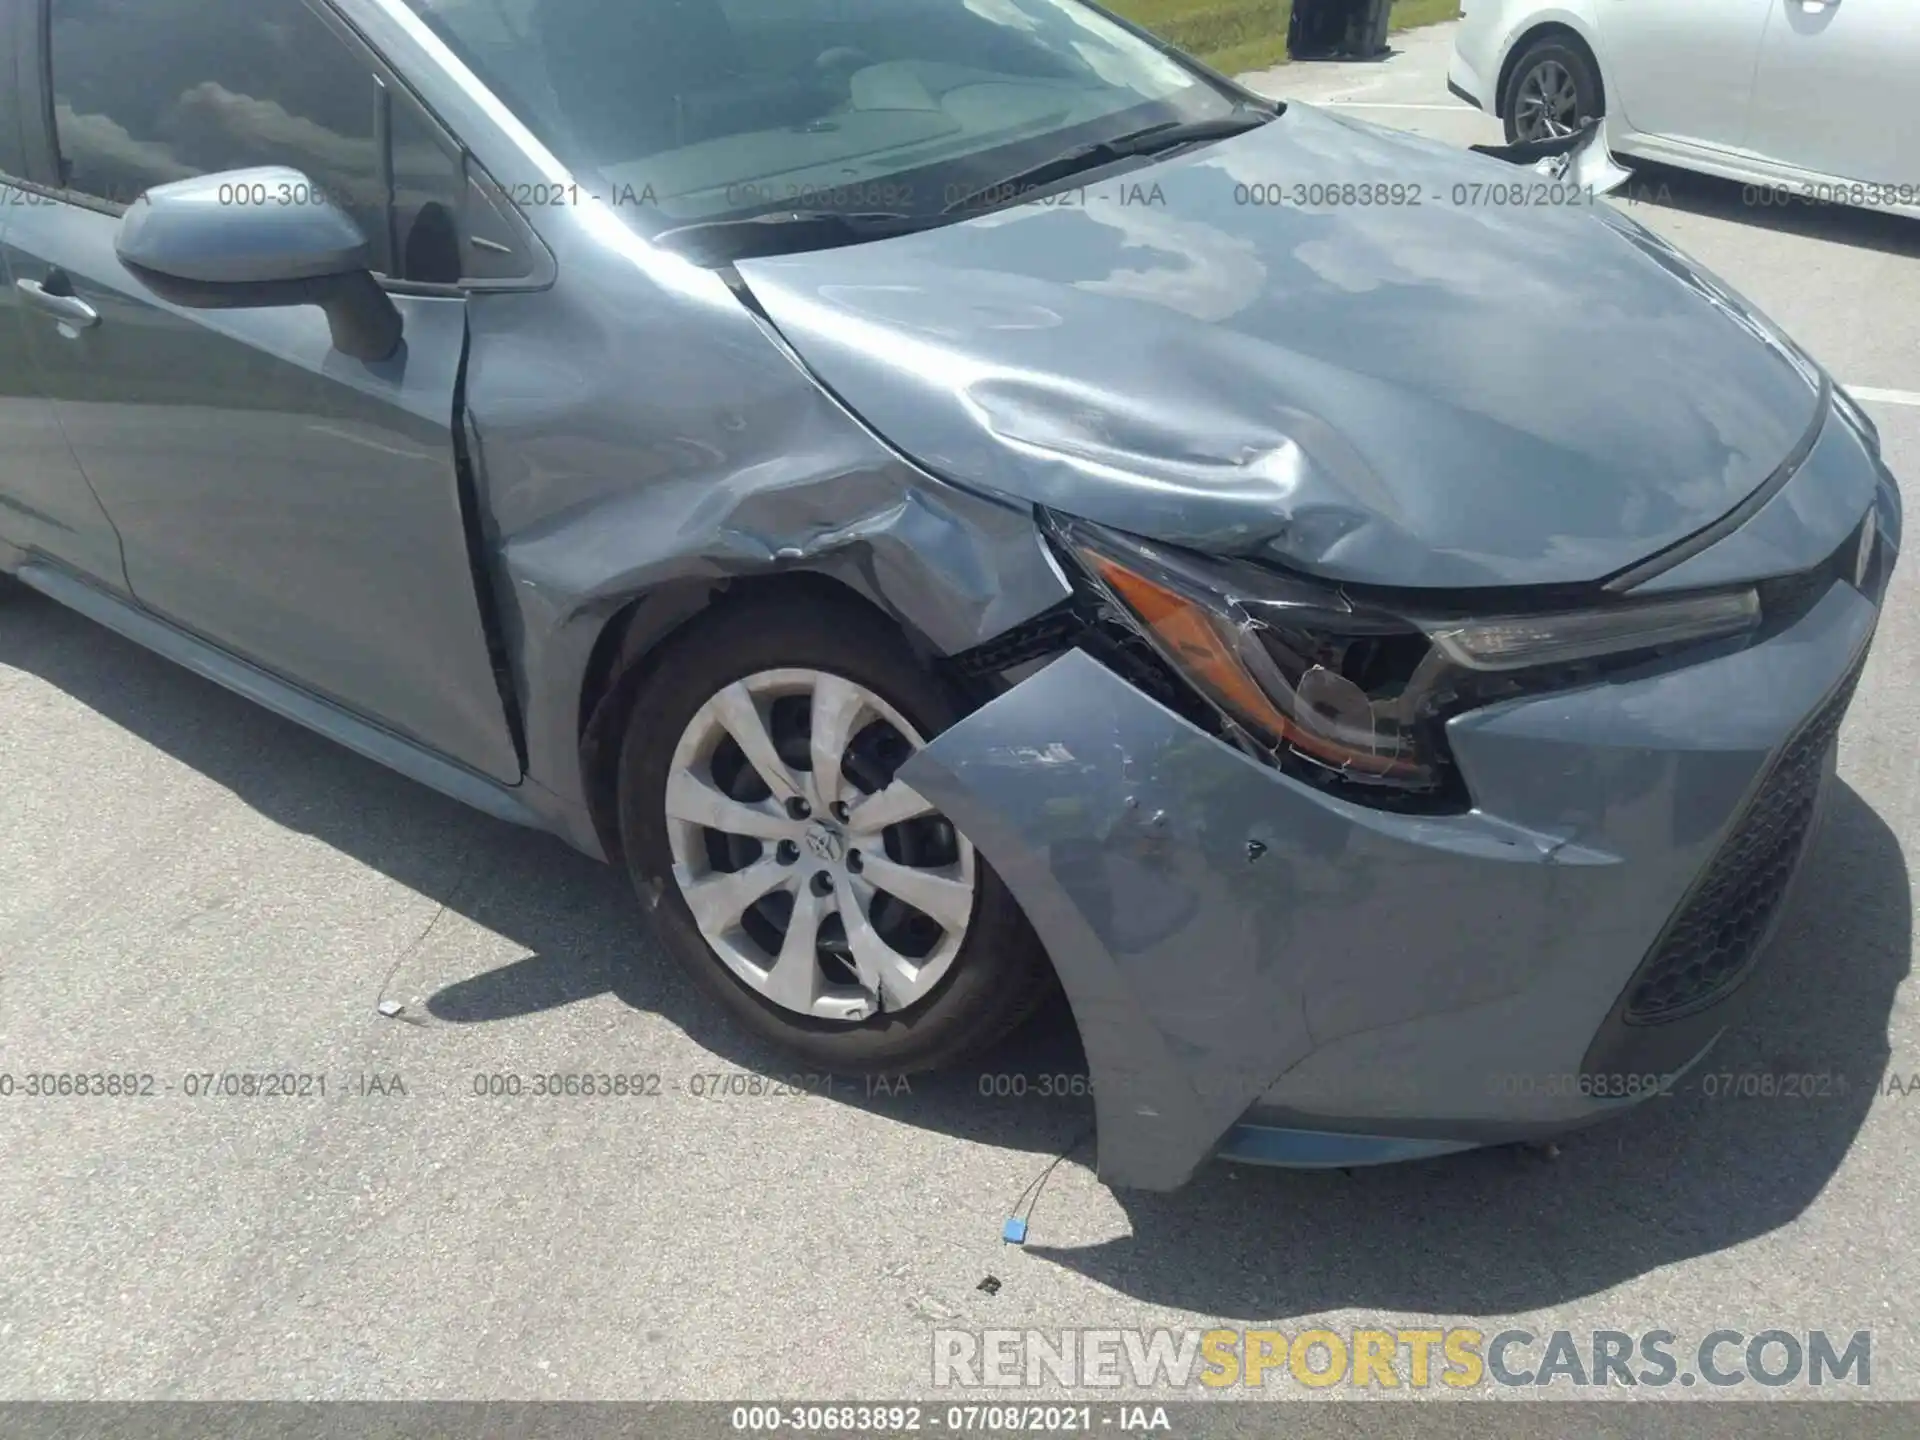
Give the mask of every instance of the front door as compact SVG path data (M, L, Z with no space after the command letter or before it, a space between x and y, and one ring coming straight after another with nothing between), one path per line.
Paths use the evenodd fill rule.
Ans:
M41 392L28 349L27 306L58 310L61 297L42 294L35 286L16 287L4 245L15 211L44 201L25 181L29 168L21 86L15 77L16 55L34 53L34 30L22 8L0 6L0 541L30 553L53 558L97 584L124 597L127 589L118 545L105 512L89 488L49 404Z
M1770 0L1602 0L1598 12L1604 49L1603 75L1608 113L1621 114L1633 129L1647 134L1727 150L1739 148L1745 135L1756 62Z
M27 286L16 285L14 259L4 243L16 211L48 202L30 190L10 186L0 174L0 539L28 553L52 558L102 588L124 597L127 589L118 540L106 514L82 472L38 376L32 353L33 330L59 322L58 309L65 298L29 278L34 267L19 267Z
M400 267L392 222L391 99L346 37L299 0L51 0L51 97L62 183L57 201L14 210L7 238L17 277L66 289L91 315L79 326L50 314L23 314L35 368L79 463L118 530L134 597L164 619L499 781L517 781L521 772L483 622L454 463L455 400L465 342L465 301L456 293L398 295L406 336L394 358L369 364L336 352L319 309L185 310L159 300L121 266L113 250L119 211L151 183L248 165L283 164L302 170L356 215L388 274ZM235 196L234 203L299 203L299 197ZM457 158L449 162L449 189L460 184Z

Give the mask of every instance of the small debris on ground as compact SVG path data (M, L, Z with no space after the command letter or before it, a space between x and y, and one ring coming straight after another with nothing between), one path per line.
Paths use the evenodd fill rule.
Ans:
M402 1002L390 999L381 1001L378 1006L378 1011L383 1017L396 1018L402 1014L405 1008Z
M931 1293L923 1293L913 1297L909 1305L910 1311L923 1319L936 1322L949 1321L958 1318L963 1312Z
M1002 1287L1002 1282L996 1277L990 1274L983 1278L976 1288L990 1296L997 1294Z

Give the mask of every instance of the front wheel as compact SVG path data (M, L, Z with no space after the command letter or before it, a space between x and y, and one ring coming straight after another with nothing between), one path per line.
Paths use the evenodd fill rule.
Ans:
M1513 65L1502 109L1508 143L1563 137L1574 133L1588 120L1603 115L1601 87L1596 67L1583 46L1550 35L1532 43Z
M795 604L737 604L697 621L662 650L633 710L620 761L619 822L629 870L660 920L663 939L699 985L750 1030L824 1069L845 1073L908 1072L948 1065L995 1042L1036 1008L1052 978L1044 953L1011 895L968 838L895 774L909 757L960 716L954 700L886 621L854 603L813 597Z

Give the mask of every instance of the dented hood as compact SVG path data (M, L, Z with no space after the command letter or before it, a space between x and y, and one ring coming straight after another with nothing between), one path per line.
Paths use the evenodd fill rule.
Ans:
M1738 298L1603 201L1576 201L1532 171L1297 105L1260 130L1041 201L918 234L842 249L741 261L737 268L766 312L819 378L891 443L943 478L1176 544L1275 560L1340 580L1428 587L1595 581L1718 520L1765 482L1817 420L1819 376Z

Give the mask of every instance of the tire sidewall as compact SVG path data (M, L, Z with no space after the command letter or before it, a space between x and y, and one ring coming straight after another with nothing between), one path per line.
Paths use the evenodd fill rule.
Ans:
M629 874L669 950L699 987L749 1031L828 1072L871 1074L936 1068L956 1053L972 1048L984 1013L995 1008L995 986L1017 985L1037 946L1016 903L980 852L975 850L976 904L965 939L951 966L929 994L904 1011L879 1014L856 1026L803 1015L775 1004L743 982L708 945L674 879L663 801L679 739L699 707L725 685L766 669L805 668L836 673L885 699L928 741L961 718L957 701L885 622L852 604L804 603L782 607L742 606L706 616L665 646L640 686L629 717L618 769L618 821Z

